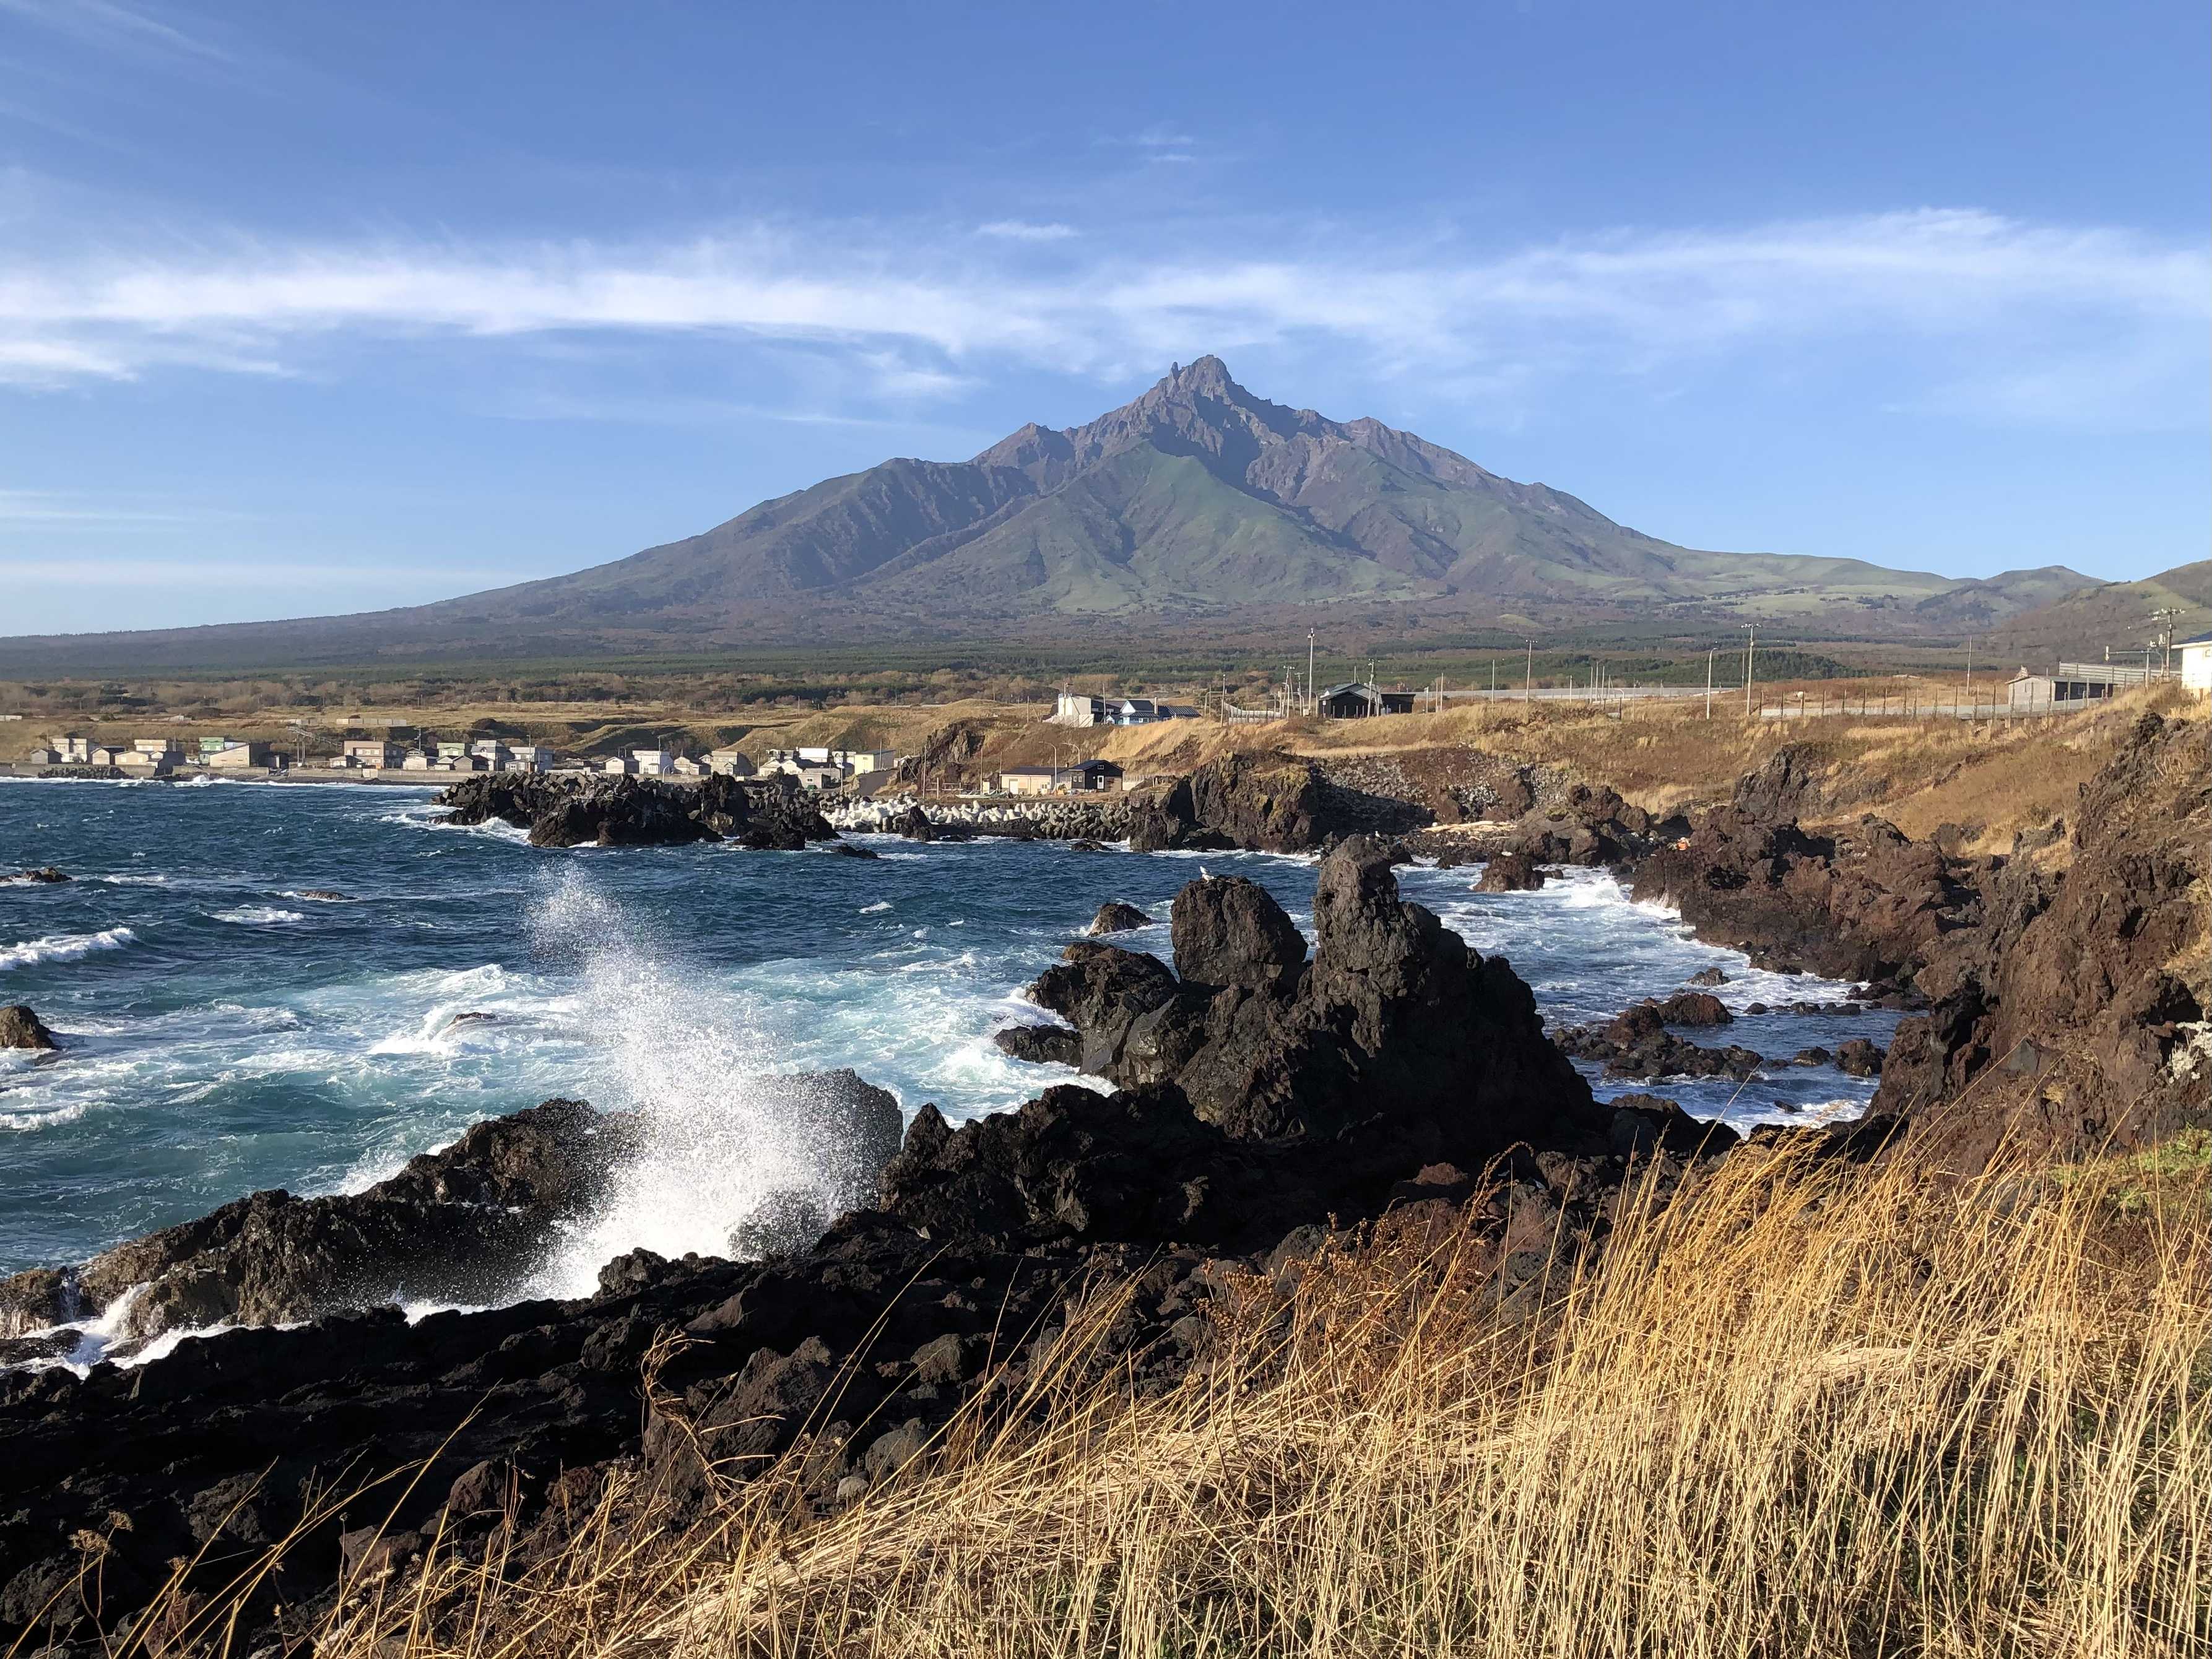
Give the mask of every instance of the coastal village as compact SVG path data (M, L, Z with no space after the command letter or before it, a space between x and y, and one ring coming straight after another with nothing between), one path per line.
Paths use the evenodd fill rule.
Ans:
M564 752L552 744L479 735L445 738L425 728L383 738L314 731L294 719L289 739L218 734L106 740L69 732L46 732L0 775L186 781L197 778L405 783L441 782L448 774L554 774L692 781L716 775L757 781L849 806L947 784L924 757L887 749L802 744L750 750L734 742L695 750L668 739L610 752ZM1061 690L1041 721L1070 735L1048 763L1022 763L958 775L955 793L973 799L1082 796L1147 787L1155 775L1083 749L1081 734L1196 720L1250 726L1299 719L1325 723L1438 712L1465 699L1571 701L1617 710L1630 702L1696 700L1750 698L1744 686L1639 686L1615 684L1595 672L1587 684L1405 688L1361 678L1321 684L1287 675L1267 707L1244 709L1219 698L1198 706L1152 693ZM2164 654L2106 652L2101 660L2057 660L2048 672L2021 665L2012 676L1923 695L1853 693L1850 681L1814 691L1762 687L1758 715L1785 720L1820 714L1946 715L1968 720L2008 720L2084 710L2121 691L2170 680L2198 695L2212 695L2212 632L2174 641Z

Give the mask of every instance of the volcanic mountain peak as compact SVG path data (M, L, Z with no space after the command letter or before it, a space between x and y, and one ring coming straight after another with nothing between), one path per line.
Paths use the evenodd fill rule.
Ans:
M1563 623L1669 614L1711 622L1751 616L1804 625L1831 612L1854 635L1888 619L1902 631L1927 631L1970 611L1978 627L2087 582L2066 570L1965 583L1847 560L1694 551L1623 526L1565 492L1501 477L1450 450L1370 417L1340 422L1252 394L1212 355L1180 365L1134 399L1078 427L1024 426L967 461L891 460L763 502L706 532L574 574L405 610L301 622L12 643L0 658L45 673L67 663L144 662L149 649L179 664L358 659L369 654L672 649L757 638L766 624L784 638L988 632L1056 618L1071 627L1103 617L1202 617L1358 599L1419 602L1407 623L1460 629L1509 615Z

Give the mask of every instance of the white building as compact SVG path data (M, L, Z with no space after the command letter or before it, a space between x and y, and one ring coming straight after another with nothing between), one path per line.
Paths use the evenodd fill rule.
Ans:
M2201 694L2212 694L2212 633L2204 633L2179 642L2177 647L2180 659L2180 678L2185 687Z
M673 775L672 757L665 748L633 750L631 756L637 775L644 776L665 777Z
M709 752L707 760L713 771L717 774L743 778L755 776L757 769L753 762L738 749L732 745L716 749Z
M608 775L629 775L635 774L637 768L635 759L628 756L613 756L606 758L601 769Z
M77 735L50 735L46 741L46 748L58 757L58 764L88 764L90 761L92 745L89 739Z
M554 750L549 745L537 744L515 744L511 750L511 757L504 769L532 772L542 772L555 765L557 757Z
M1155 698L1115 695L1093 696L1063 692L1057 697L1054 714L1048 717L1048 723L1077 726L1104 725L1132 726L1189 717L1190 712Z
M402 745L386 739L346 740L343 745L342 761L332 763L369 769L380 769L402 766L407 754Z

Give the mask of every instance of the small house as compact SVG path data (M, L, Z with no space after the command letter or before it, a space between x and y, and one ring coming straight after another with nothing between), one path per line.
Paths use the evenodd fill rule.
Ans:
M996 779L996 793L1007 795L1040 795L1051 793L1056 786L1059 772L1052 767L1025 766L1007 769L998 774Z
M638 775L659 777L672 775L672 757L665 748L633 750L630 757L635 764L634 769Z
M1332 719L1350 719L1413 713L1417 695L1410 691L1386 691L1369 682L1347 682L1328 687L1319 696L1318 707L1323 717Z
M713 750L707 757L711 769L715 774L742 778L756 775L757 769L752 761L734 745Z
M225 747L202 753L202 764L211 769L227 770L266 769L272 764L270 746L265 743L246 741L229 741Z
M2179 658L2179 677L2185 687L2199 694L2212 694L2212 633L2203 633L2178 642L2176 648Z

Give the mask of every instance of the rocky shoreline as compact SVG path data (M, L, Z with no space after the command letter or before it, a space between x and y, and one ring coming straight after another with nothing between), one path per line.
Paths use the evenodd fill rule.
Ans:
M1447 835L1435 804L1369 795L1301 761L1233 759L1127 805L1132 846L1319 851L1313 950L1262 888L1233 878L1192 881L1174 901L1170 962L1086 937L1030 988L1062 1024L1007 1033L1010 1053L1078 1064L1112 1088L1049 1087L1018 1111L954 1127L927 1105L900 1133L896 1105L848 1073L820 1085L824 1141L843 1160L820 1190L775 1195L732 1244L757 1259L619 1257L591 1297L406 1320L384 1302L397 1282L446 1271L444 1300L500 1299L626 1156L628 1123L560 1100L486 1125L363 1194L313 1200L262 1194L82 1263L0 1282L0 1321L15 1343L58 1318L99 1314L139 1341L216 1318L240 1323L141 1366L0 1372L0 1627L57 1655L88 1658L187 1561L185 1602L212 1594L297 1528L283 1558L246 1599L241 1651L310 1644L347 1571L404 1573L430 1534L524 1564L561 1548L611 1475L642 1483L661 1526L705 1512L724 1484L804 1443L806 1502L842 1504L925 1451L931 1433L971 1399L1012 1399L1088 1286L1130 1284L1109 1342L1132 1388L1205 1364L1206 1310L1226 1284L1286 1287L1304 1255L1387 1210L1473 1230L1491 1261L1489 1293L1526 1297L1605 1236L1607 1210L1632 1170L1690 1180L1736 1138L1651 1096L1599 1103L1564 1049L1641 1078L1741 1059L1678 1034L1724 1026L1726 1009L1692 988L1585 1031L1547 1035L1527 984L1399 896L1392 869L1413 848L1500 862L1522 884L1559 862L1603 866L1756 961L1862 979L1869 995L1917 1003L1885 1060L1874 1115L1841 1131L1759 1131L1854 1158L1900 1145L1966 1169L2022 1125L2059 1156L2142 1144L2212 1120L2203 961L2209 810L2204 724L2147 718L2085 792L2073 828L1972 860L1880 824L1802 826L1804 759L1785 750L1715 811L1660 823L1604 790L1460 784L1454 807L1514 811ZM490 776L455 785L448 806L528 828L540 846L655 836L803 846L832 828L777 792L641 788L635 779L555 793ZM320 1501L349 1481L412 1465L421 1478L351 1504ZM933 836L928 813L886 827Z

